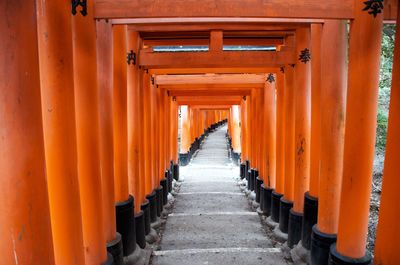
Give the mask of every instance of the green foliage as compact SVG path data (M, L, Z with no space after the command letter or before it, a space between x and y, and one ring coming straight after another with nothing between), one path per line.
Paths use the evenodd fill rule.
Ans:
M377 132L376 147L378 153L384 153L385 149L386 141L387 128L388 118L388 111L390 99L390 94L392 74L393 55L395 40L395 33L396 29L395 25L391 24L385 24L383 28L381 59L380 80L379 87L378 114L377 118L378 122L377 127Z

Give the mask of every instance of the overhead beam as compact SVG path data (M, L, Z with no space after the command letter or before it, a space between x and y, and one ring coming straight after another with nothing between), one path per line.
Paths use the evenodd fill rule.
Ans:
M296 59L294 52L290 51L273 52L245 51L235 52L237 51L209 52L167 52L159 53L147 52L142 50L139 55L139 64L146 68L214 68L230 66L231 67L278 67L289 64L295 63Z
M188 0L184 1L180 0L156 0L143 2L143 0L97 0L95 6L95 18L146 18L179 17L244 17L277 18L304 18L347 19L353 19L354 0L343 0L339 1L335 0L309 0L305 1L291 0L248 0L244 1L232 0L205 0L201 1L195 0Z
M206 89L202 89L204 90L168 90L168 95L171 96L205 96L209 95L214 96L228 96L226 95L233 96L242 96L251 95L251 89L232 90L228 89L218 90Z
M162 75L163 74L194 74L217 73L224 74L235 73L275 73L280 70L278 69L280 68L268 67L263 67L249 68L251 67L243 68L228 68L225 67L221 68L179 68L157 69L149 69L150 74Z
M204 96L200 96L196 97L190 96L182 96L180 97L176 97L178 104L183 105L191 105L189 104L198 105L231 105L240 104L241 100L242 100L242 96L228 96L221 98L222 97Z
M208 102L184 100L180 100L176 102L178 102L178 105L217 105L240 105L240 101L236 100L221 100L213 102Z
M230 109L232 105L194 105L190 104L190 107L194 109L205 110L226 110Z
M158 75L154 78L157 85L177 85L181 84L185 85L194 84L232 84L236 85L243 84L264 84L267 78L266 74L207 74L203 75Z
M143 39L143 46L147 47L162 46L209 46L209 39L177 39ZM244 39L238 38L223 39L223 45L241 45L264 46L275 46L284 44L283 38L248 38Z

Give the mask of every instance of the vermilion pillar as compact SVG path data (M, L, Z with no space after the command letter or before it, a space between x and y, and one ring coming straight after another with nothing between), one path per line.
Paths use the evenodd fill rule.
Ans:
M129 193L128 168L128 140L127 117L127 25L114 25L113 28L113 129L114 151L114 183L116 210L116 217L117 231L121 234L124 256L130 255L136 248L135 228L134 223L133 203L133 198Z
M157 185L157 178L158 180L157 171L157 165L158 167L157 158L157 150L158 150L157 146L159 145L157 135L157 131L158 129L156 125L156 115L157 111L156 98L156 92L154 86L154 76L150 76L149 84L150 108L149 107L150 117L150 124L148 148L151 149L150 161L151 167L151 189L155 189Z
M276 180L275 189L271 195L271 219L275 222L279 222L279 216L280 200L282 197L284 192L285 170L285 114L284 97L285 93L284 80L284 73L285 69L283 66L277 74L276 83L276 147Z
M70 3L61 0L53 1L37 1L39 46L40 76L45 153L46 158L47 181L49 196L52 232L53 236L54 252L56 264L85 264L82 228L82 222L77 165L76 129L75 116L73 68L72 33Z
M78 173L81 203L84 247L91 250L85 252L85 260L87 264L99 264L107 261L107 254L105 246L106 242L103 226L100 163L99 134L99 102L97 81L96 52L96 25L93 16L93 2L88 2L87 6L88 12L87 16L83 16L79 13L73 17L72 21L73 31L73 59L75 98L77 143L78 167Z
M400 183L398 177L400 162L399 156L400 144L399 138L400 132L400 84L400 70L399 66L400 54L400 31L396 31L396 42L395 46L391 95L388 130L386 149L382 192L376 243L375 248L375 253L374 264L380 265L389 264L399 264L400 260L398 248L394 242L397 242L400 235L400 231L398 223L400 211L398 201L399 194L398 189ZM400 17L400 10L398 10L397 21L397 26L399 29Z
M116 233L116 220L114 192L114 165L113 161L114 157L113 138L113 113L112 109L113 87L113 69L112 65L113 61L112 36L112 24L103 20L97 22L97 69L99 101L99 122L100 128L99 132L100 154L100 162L102 189L103 217L103 229L107 243L107 246L110 251L119 247L120 251L115 251L114 260L115 263L122 262L120 258L121 248L121 236Z
M294 201L294 206L290 213L289 219L288 246L291 247L301 239L301 230L303 215L304 199L304 195L309 189L310 167L310 143L311 121L311 65L309 56L310 52L310 28L299 28L296 32L296 52L298 59L295 70L295 158Z
M145 170L144 173L145 183L145 187L146 195L150 194L153 190L152 183L152 175L151 150L151 142L152 140L150 136L151 132L150 133L151 125L151 96L150 85L151 79L150 75L146 69L143 75L143 83L142 87L143 93L143 140L144 143L143 148L145 158L144 161Z
M262 137L264 140L262 145L263 147L262 152L265 156L262 156L262 162L265 166L264 175L264 182L261 186L261 201L262 199L261 208L267 216L271 216L271 211L272 191L274 190L276 182L276 75L272 73L269 73L264 88L264 94L263 98L264 104L262 111L264 115L263 124L263 132Z
M114 89L113 96L113 117L114 139L114 161L115 201L119 202L127 200L129 195L127 158L128 160L127 145L127 64L126 60L127 52L127 29L126 25L113 25L113 47L114 53L113 62L113 85Z
M379 74L382 24L383 15L379 13L375 16L364 10L365 6L364 1L355 1L354 12L354 19L350 25L349 69L346 118L343 176L340 204L338 234L336 247L331 248L331 261L341 264L349 259L359 262L371 260L365 251L368 227L369 203L371 187L376 131ZM364 76L368 72L368 79Z
M277 73L276 98L276 157L276 179L275 192L278 194L283 194L284 190L285 165L285 140L284 136L285 130L285 119L284 96L285 92L284 81L284 77L283 73Z
M190 126L189 107L185 105L186 106L180 106L181 116L181 126L180 145L179 160L182 165L187 165L189 162L190 156L189 158L190 138Z
M266 152L266 157L264 162L266 163L266 169L264 179L264 183L273 190L275 188L276 180L276 96L276 77L277 76L273 75L273 80L266 82L264 88L264 136L266 140L264 146L266 147L265 154Z
M171 157L174 163L178 163L178 106L176 101L173 97L171 103L170 108L171 106L170 115L170 131Z
M240 126L239 128L240 119L239 106L237 105L233 105L235 106L232 106L232 143L234 152L238 153L239 154L241 153L240 140Z
M241 139L240 137L241 143L241 149L242 147L241 157L242 163L246 163L245 162L247 159L246 145L245 138L246 140L246 135L245 112L245 100L243 100L241 101L240 110L240 121Z
M55 264L53 250L49 203L46 179L46 169L43 136L42 116L40 93L39 68L35 1L21 1L0 2L0 17L5 18L0 21L0 30L2 37L0 44L0 77L1 81L0 86L0 153L1 157L0 164L0 186L2 190L0 194L0 231L2 238L0 245L2 252L2 264L30 264L34 265L47 264Z
M295 150L294 131L295 133L294 120L295 116L294 101L295 98L294 93L295 89L294 84L294 66L288 65L285 69L285 92L284 97L285 119L285 174L284 195L281 199L280 205L279 228L282 232L287 233L288 231L289 212L293 205L294 195L294 179L295 169L294 165L295 161Z
M324 25L322 43L322 75L320 104L324 107L321 110L321 120L324 124L321 128L321 146L320 157L321 161L319 187L320 192L318 200L318 221L317 225L313 227L311 254L313 264L327 264L328 262L330 244L335 242L338 225L341 182L343 170L343 159L345 116L345 102L347 86L347 71L346 67L347 43L346 21L331 21L326 21Z
M135 201L135 211L136 213L140 212L140 204L144 201L144 196L140 187L142 184L139 177L139 166L140 154L142 151L140 148L140 141L141 141L138 127L140 123L139 118L140 113L139 108L140 97L139 68L138 64L131 60L127 67L127 113L128 145L128 167L129 189L129 193L133 194ZM133 31L128 31L127 39L128 43L127 47L128 53L138 54L140 39L137 32Z
M320 149L321 105L320 99L321 89L321 48L322 28L322 24L311 24L311 52L312 56L311 67L312 72L311 81L311 116L310 161L310 184L309 189L304 196L304 204L302 230L302 237L301 239L302 245L305 249L310 250L312 227L317 223L318 209L318 192L320 169Z
M318 198L319 181L320 169L320 155L321 115L321 102L320 98L321 84L321 50L322 28L322 24L311 24L311 45L312 59L311 63L312 77L311 82L312 86L311 97L312 97L311 104L311 147L310 158L311 156L310 165L310 184L309 195L313 197Z
M233 158L235 163L239 163L241 151L241 148L240 137L241 139L239 123L240 125L240 112L239 108L241 108L237 105L232 105L230 113L232 126L231 133L232 140Z

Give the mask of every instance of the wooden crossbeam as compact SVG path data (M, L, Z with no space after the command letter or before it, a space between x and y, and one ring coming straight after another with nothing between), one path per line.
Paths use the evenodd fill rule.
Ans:
M270 52L250 51L242 51L238 52L234 51L202 52L167 52L159 53L147 52L142 50L139 55L139 64L146 68L216 68L229 66L230 67L278 67L296 62L296 57L293 51Z
M180 0L155 0L151 1L135 0L97 0L95 6L95 17L100 18L132 18L193 17L258 17L262 18L266 17L275 18L306 18L347 19L353 18L353 6L354 0L323 0L309 0L305 1L293 0L225 0L188 0L184 1Z
M196 105L190 104L190 106L192 109L207 110L226 110L230 109L232 105Z
M246 68L228 68L225 67L221 68L180 68L158 69L151 69L149 70L150 74L162 75L165 74L195 74L216 73L224 74L233 73L275 73L279 71L279 68L268 67Z
M176 90L174 89L168 90L168 95L171 96L221 96L225 96L229 95L234 96L242 96L251 95L251 89L213 89L207 88L209 89L193 90L188 89L184 90Z
M173 39L147 39L143 40L143 45L148 47L159 46L205 46L209 45L209 39ZM252 38L248 39L232 38L224 39L223 42L224 45L243 45L264 46L275 46L284 44L283 38Z
M94 8L95 18L121 19L134 18L176 18L199 17L215 17L260 18L285 18L308 19L354 19L354 0L309 0L305 1L293 0L204 0L200 1L196 0L157 0L144 2L143 0L96 0ZM396 20L397 8L397 0L384 0L384 20ZM120 22L124 24L129 23Z
M242 100L242 96L226 96L222 98L221 97L209 96L179 96L181 97L176 97L178 104L183 105L233 105L240 104L241 100Z
M154 78L157 85L183 85L187 86L193 84L199 85L218 84L234 84L232 85L248 84L252 85L257 84L264 84L266 81L266 74L208 74L204 75L158 75Z

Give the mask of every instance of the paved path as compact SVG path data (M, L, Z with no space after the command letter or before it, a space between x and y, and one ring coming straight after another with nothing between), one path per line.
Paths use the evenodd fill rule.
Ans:
M184 177L184 181L177 196L173 212L168 217L164 233L161 241L160 250L153 253L153 265L178 265L247 264L286 264L279 248L274 248L261 225L259 215L250 209L246 198L237 185L234 179L239 173L239 168L232 163L228 156L226 135L226 125L215 132L210 134L203 144L201 149L188 166L180 168L180 175Z

